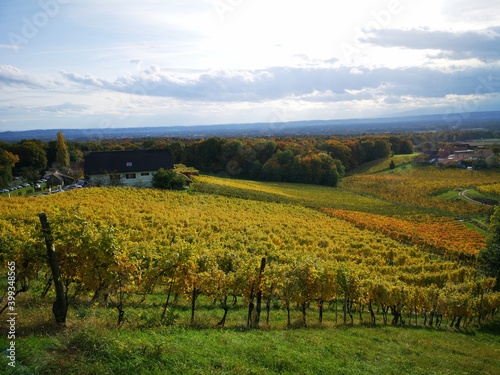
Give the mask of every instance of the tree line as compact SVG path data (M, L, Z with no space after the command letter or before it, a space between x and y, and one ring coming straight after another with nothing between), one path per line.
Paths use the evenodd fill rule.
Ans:
M158 137L154 138L114 139L102 139L95 141L66 141L60 131L55 140L46 142L36 139L26 139L16 143L0 142L0 187L6 187L12 179L12 175L22 175L28 180L35 176L40 177L46 169L66 167L66 172L76 178L83 178L83 164L85 154L91 151L135 149L155 149L170 148L173 154L175 163L182 163L196 168L205 173L224 174L241 178L272 181L302 182L319 184L334 185L343 174L364 163L393 154L411 154L414 148L422 150L427 149L437 150L440 146L454 142L461 142L473 139L492 139L498 136L496 132L481 130L444 130L439 132L407 133L384 135L340 136L301 136L258 138L227 138L213 137L205 139ZM59 162L66 157L58 158L62 146L70 162ZM500 146L496 145L491 147L496 154L500 153Z
M82 177L85 154L92 151L136 149L155 149L170 148L175 162L194 167L203 172L240 178L265 181L305 183L335 186L346 172L364 163L395 154L412 154L414 149L412 141L407 136L366 136L349 138L331 137L236 138L179 139L167 138L137 139L77 142L66 142L61 132L56 141L45 142L38 140L24 140L14 144L0 143L0 175L0 184L6 185L12 177L12 173L21 174L27 179L34 175L39 176L49 168L63 168L75 178Z
M14 175L22 175L25 180L33 182L40 178L48 168L58 169L66 173L73 174L77 179L80 175L79 165L83 160L83 154L79 147L79 143L67 143L62 132L57 132L56 140L47 142L36 139L31 139L23 140L17 143L10 143L0 142L0 187L7 187L12 180Z
M145 141L144 146L154 148L160 146L169 147L174 157L174 162L192 166L204 172L226 175L246 179L266 181L306 183L335 186L345 173L364 163L395 154L408 154L413 153L414 148L411 140L397 136L388 137L378 136L367 136L354 138L289 137L277 138L260 138L226 139L215 137L199 140L175 140L162 145L157 141Z

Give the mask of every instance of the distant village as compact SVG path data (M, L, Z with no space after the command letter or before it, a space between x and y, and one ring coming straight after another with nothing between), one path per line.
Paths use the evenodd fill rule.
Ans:
M492 150L480 149L476 146L465 143L456 143L458 144L449 145L436 150L423 150L422 155L418 158L418 162L424 164L432 164L442 168L448 168L452 167L457 168L479 169L495 167L499 167L499 158Z

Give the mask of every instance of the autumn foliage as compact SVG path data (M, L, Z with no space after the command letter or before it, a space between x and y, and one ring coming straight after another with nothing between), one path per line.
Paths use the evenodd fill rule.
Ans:
M466 259L473 260L482 248L487 244L484 236L464 225L464 223L451 218L443 217L437 218L429 216L417 218L412 220L407 220L381 215L353 211L329 209L323 209L322 211L330 215L352 223L358 227L381 233L398 241L404 243L417 245L422 248L446 257L453 259Z

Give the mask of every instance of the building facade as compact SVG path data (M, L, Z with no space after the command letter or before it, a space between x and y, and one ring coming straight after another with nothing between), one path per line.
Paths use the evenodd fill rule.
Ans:
M174 168L172 156L170 150L166 149L161 150L138 150L116 151L106 151L92 152L85 156L84 171L85 176L91 186L100 186L121 185L139 187L151 187L153 175L161 168L166 170Z

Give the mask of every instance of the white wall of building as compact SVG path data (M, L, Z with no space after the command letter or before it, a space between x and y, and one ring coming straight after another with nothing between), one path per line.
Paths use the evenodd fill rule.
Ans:
M119 185L129 186L136 187L152 187L152 179L154 171L149 172L137 172L121 173L119 177ZM107 186L111 185L111 179L109 174L103 174L99 175L90 175L89 180L91 186Z

